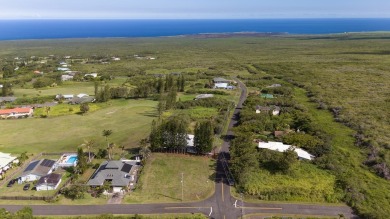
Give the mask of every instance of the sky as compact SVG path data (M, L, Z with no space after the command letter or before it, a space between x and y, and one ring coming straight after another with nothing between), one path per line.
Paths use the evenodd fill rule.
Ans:
M390 18L390 0L0 0L0 19L245 19L268 18Z

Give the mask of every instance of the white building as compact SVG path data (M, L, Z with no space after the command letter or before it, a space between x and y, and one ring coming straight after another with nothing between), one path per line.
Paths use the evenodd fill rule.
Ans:
M88 73L90 74L85 74L84 77L90 76L94 78L96 78L98 74L96 73Z
M0 180L1 178L2 173L6 172L7 170L11 168L13 163L19 163L19 162L17 158L18 157L14 157L10 155L12 154L4 153L0 152Z
M18 182L21 183L26 182L30 182L38 180L42 177L47 175L51 173L54 169L54 164L57 163L53 160L43 159L44 160L39 160L33 161L28 165L21 175Z
M61 75L61 81L64 81L73 80L73 77L75 76L69 75Z
M304 150L291 145L286 145L281 142L273 142L269 141L271 142L259 142L258 147L262 149L267 149L280 152L283 152L287 150L292 146L300 159L304 159L311 160L315 158L315 157Z
M45 176L41 177L38 181L36 185L36 190L39 191L55 190L60 184L62 180L60 174L52 173Z
M215 89L227 89L228 85L228 83L215 83L214 86Z

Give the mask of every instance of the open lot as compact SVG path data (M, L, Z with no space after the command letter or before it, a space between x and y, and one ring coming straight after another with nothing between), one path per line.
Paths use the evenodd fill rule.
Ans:
M85 140L94 139L97 143L97 148L106 148L105 138L102 135L102 130L109 129L114 132L110 137L110 141L118 145L123 145L127 148L137 147L139 140L147 136L150 128L150 123L155 117L155 106L157 102L149 100L114 100L104 104L100 110L82 115L72 115L44 118L46 119L37 118L13 120L4 120L0 121L0 139L2 139L0 146L0 151L17 154L27 151L30 153L70 151L75 151Z
M163 154L155 153L150 157L146 166L142 171L142 174L135 191L125 198L124 202L129 203L147 203L170 202L181 202L182 188L181 179L183 173L183 181L184 201L202 200L210 196L214 191L214 178L213 174L215 167L215 161L209 158L205 157L171 154Z

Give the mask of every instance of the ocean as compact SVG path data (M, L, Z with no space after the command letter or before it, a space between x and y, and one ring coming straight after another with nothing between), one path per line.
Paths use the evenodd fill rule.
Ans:
M324 34L352 32L390 31L390 18L386 19L256 19L224 20L0 20L0 40L48 39L71 38L92 38L115 37L155 37L210 33L252 32L264 32L296 34Z

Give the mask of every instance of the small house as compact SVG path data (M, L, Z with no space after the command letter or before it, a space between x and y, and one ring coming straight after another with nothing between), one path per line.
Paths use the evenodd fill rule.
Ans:
M214 86L215 89L227 89L228 85L228 83L215 83Z
M38 160L30 162L29 164L20 176L19 183L36 181L40 179L40 178L49 174L54 170L54 164L57 163L53 160L45 159L41 159L43 160Z
M2 175L2 174L12 167L12 164L17 163L19 163L19 159L18 161L17 157L11 156L11 154L5 153L0 152L0 180Z
M89 77L96 78L98 74L96 73L87 73L89 74L85 74L84 77Z
M63 94L60 94L56 95L55 99L59 100L62 99L66 100L70 100L75 96L72 94L67 94L61 95Z
M64 81L73 80L73 77L75 76L69 75L61 75L61 81Z
M62 180L60 174L52 173L49 174L40 178L37 183L36 186L36 190L39 191L56 190L60 184Z
M293 149L297 154L299 159L302 159L311 160L315 158L314 156L302 149L291 145L287 145L282 143L283 142L273 142L269 141L271 142L259 142L258 147L258 148L263 149L267 149L280 152L283 152L289 149L289 148L293 148Z
M215 96L212 94L200 94L196 96L195 99L196 100L200 99L211 98Z

